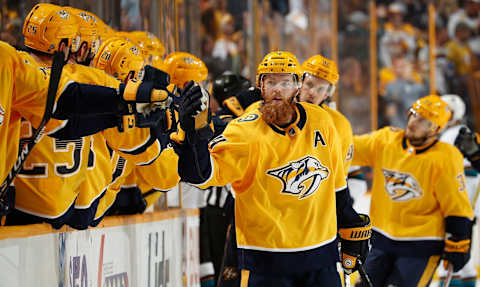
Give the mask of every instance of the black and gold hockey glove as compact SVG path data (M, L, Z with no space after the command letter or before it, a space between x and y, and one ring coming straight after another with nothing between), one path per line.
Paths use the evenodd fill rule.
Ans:
M144 81L139 81L131 80L120 86L120 94L123 100L126 104L125 116L122 117L121 129L127 129L135 127L154 127L161 121L166 120L165 110L168 109L173 101L173 94L167 88L169 84L169 74L150 66L146 66L145 69Z
M463 268L470 258L470 252L471 240L467 238L462 239L451 237L445 240L445 244L443 256L444 261L443 262L445 269L447 269L449 264L452 264L454 273L460 270Z
M472 166L476 169L480 169L480 145L477 140L475 134L466 127L462 127L459 131L459 133L454 143L456 147L460 150L464 157L465 157L471 162Z
M358 269L357 262L359 258L364 263L369 251L369 240L372 233L371 228L371 224L369 216L364 214L359 214L362 220L362 222L341 227L339 231L341 246L341 260L343 268L347 274L351 274Z
M213 130L211 126L211 114L209 108L209 94L202 88L191 80L185 87L182 92L179 108L179 116L180 126L186 134L187 138L190 142L194 142L198 139L203 140L209 140L213 135Z

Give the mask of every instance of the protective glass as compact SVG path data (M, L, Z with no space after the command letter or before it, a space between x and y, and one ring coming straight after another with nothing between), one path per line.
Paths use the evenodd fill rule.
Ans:
M409 111L409 119L410 121L410 118L414 119L416 124L417 125L423 128L428 129L432 128L435 125L431 121L423 117L419 114L413 109L411 108Z
M322 95L326 93L330 94L332 87L331 83L321 81L323 82L316 81L315 76L311 75L307 73L305 76L302 86L302 88L311 92L318 95Z
M289 78L281 79L277 79L270 77L265 77L267 78L263 78L263 85L265 89L277 89L275 88L282 89L292 89L297 88L297 82L293 77Z

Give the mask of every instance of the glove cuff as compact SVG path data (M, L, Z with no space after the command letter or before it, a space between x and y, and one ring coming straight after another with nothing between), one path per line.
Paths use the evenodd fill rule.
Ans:
M445 242L445 252L454 253L468 253L470 248L471 240L467 239L456 241L450 239L446 239Z
M344 240L355 241L359 241L368 240L371 236L372 232L372 228L371 224L370 219L367 215L363 214L358 215L362 218L362 222L349 227L343 227L339 229L339 234L341 239Z
M449 216L445 218L445 231L448 233L452 234L453 237L460 239L470 239L472 235L472 233L473 221L468 218L464 217L453 216Z

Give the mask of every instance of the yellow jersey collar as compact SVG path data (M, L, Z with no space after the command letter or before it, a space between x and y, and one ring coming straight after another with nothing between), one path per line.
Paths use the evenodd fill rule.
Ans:
M411 145L408 141L408 139L404 136L402 140L402 146L404 150L411 154L413 153L416 154L420 154L425 152L433 146L438 142L438 139L427 145L419 146L419 147Z

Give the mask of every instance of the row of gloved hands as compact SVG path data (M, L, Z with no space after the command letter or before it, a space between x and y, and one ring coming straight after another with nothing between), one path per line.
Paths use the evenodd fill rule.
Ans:
M183 89L178 89L170 84L169 74L150 66L146 66L144 72L144 77L142 81L135 81L131 80L126 83L121 85L119 92L123 100L124 105L120 107L121 113L121 119L118 125L119 130L125 130L136 127L141 128L153 128L162 133L168 134L173 132L177 132L181 128L181 133L187 132L188 136L195 132L195 134L203 138L209 138L213 134L207 129L203 129L211 120L210 112L208 108L209 104L209 94L200 86L192 81L187 84Z
M135 127L146 128L155 127L158 131L168 134L174 132L181 134L173 138L179 138L183 141L185 134L191 142L200 139L210 139L213 135L213 128L210 124L212 119L211 112L208 108L210 97L207 91L192 81L181 89L170 85L168 74L151 66L145 66L144 77L142 81L130 81L125 85L121 86L120 93L125 103L122 114L122 119L119 123L119 128L123 130ZM251 88L226 99L222 104L218 119L228 115L228 120L240 116L249 105L262 99L259 89Z

